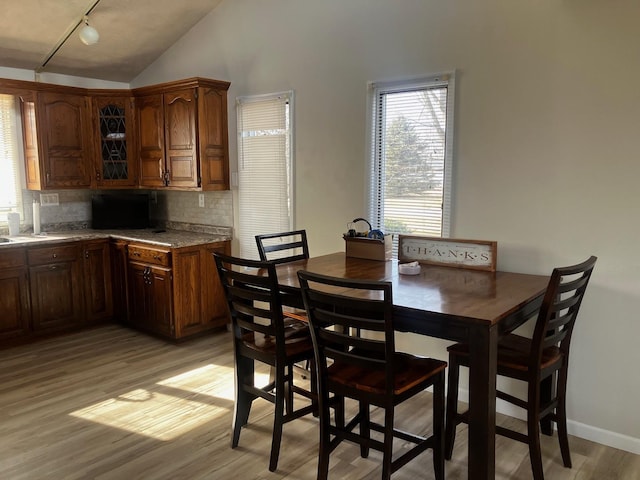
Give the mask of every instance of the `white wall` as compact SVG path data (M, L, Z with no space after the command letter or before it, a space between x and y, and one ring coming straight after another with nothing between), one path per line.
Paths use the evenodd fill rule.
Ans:
M129 89L129 84L121 82L116 82L96 79L44 72L39 74L32 70L20 69L0 66L0 78L18 80L32 81L84 88L124 89Z
M308 230L312 255L344 249L341 235L350 219L366 214L365 189L367 81L457 70L453 237L498 240L499 269L548 274L553 267L581 261L591 254L600 256L574 336L569 389L569 412L574 433L640 453L640 416L635 415L640 398L637 368L640 363L638 308L640 304L640 261L635 249L640 237L640 28L640 4L635 0L542 0L534 1L482 0L269 0L226 0L133 82L134 87L197 75L231 81L229 114L232 169L236 158L235 96L295 90L297 226ZM408 348L443 357L443 343L402 337Z

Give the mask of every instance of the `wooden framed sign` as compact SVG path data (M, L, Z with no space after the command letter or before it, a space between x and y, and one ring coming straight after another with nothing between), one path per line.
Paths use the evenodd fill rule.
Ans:
M493 241L454 239L448 238L412 236L400 235L398 241L398 257L400 263L415 261L420 263L490 271L494 273L496 269L497 251L497 242Z

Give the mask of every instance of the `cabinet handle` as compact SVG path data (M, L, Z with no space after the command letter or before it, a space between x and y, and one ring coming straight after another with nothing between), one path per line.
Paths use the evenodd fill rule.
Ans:
M136 251L132 252L132 255L135 256L140 257L141 255L141 253Z
M53 255L52 253L52 258L54 258L54 259L58 257L58 256L55 252Z
M47 268L51 271L59 269L58 268L58 266L56 265L51 265Z
M154 253L153 258L153 259L158 260L162 259L161 258L159 255L155 255Z
M87 250L85 250L85 259L89 259L89 251Z
M99 171L100 170L96 170L96 180L99 181L101 180L101 175Z
M50 181L50 173L46 173L46 179L47 185Z

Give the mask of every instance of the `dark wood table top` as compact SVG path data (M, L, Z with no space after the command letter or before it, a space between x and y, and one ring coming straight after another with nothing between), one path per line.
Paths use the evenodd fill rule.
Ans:
M284 287L299 288L297 270L306 270L332 276L354 279L385 280L392 282L394 306L459 319L465 322L482 323L488 326L496 324L541 295L545 291L549 277L544 276L505 272L492 272L439 266L423 265L419 275L402 275L398 273L397 260L377 261L346 257L344 253L334 253L278 266L278 278L280 285Z

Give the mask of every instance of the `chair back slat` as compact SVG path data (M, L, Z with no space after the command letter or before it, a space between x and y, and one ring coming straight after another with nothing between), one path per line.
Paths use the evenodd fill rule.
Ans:
M553 269L538 316L533 337L531 353L529 361L531 369L539 370L544 349L553 346L559 346L564 355L568 356L571 337L575 322L594 267L597 259L594 255L587 260L577 265Z
M385 379L387 392L391 392L393 388L394 354L395 349L392 314L392 288L390 282L379 282L360 280L348 280L320 275L305 271L298 272L302 294L310 324L320 386L330 381L327 368L335 362L347 366L351 365L383 373Z
M271 261L278 264L309 258L309 251L306 232L305 230L296 230L292 231L271 234L255 235L256 242L261 261Z
M284 357L284 325L282 309L274 263L242 259L218 253L214 253L217 270L226 296L235 342L241 343L248 334L257 333L274 337L276 348Z

